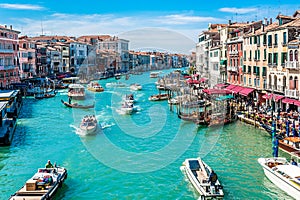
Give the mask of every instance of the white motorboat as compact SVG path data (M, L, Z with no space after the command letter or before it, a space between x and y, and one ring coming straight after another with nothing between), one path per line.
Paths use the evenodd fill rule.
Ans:
M68 87L68 96L73 99L77 100L81 100L85 98L85 89L83 85L79 84L70 84Z
M151 95L149 98L150 101L157 101L166 100L170 97L169 96L168 94L159 94L157 95Z
M106 83L106 87L110 88L115 87L124 87L128 86L124 83L118 82L112 82L110 83Z
M210 175L213 170L202 160L199 158L190 158L185 160L182 167L186 174L189 180L200 195L200 199L223 199L224 195L223 188L218 179L217 176L213 176L215 180L211 181L210 180Z
M135 90L135 91L143 89L141 88L143 87L139 84L135 83L130 85L130 90Z
M33 177L26 181L25 185L22 188L15 192L15 194L11 195L10 200L23 200L44 199L53 199L58 189L60 188L67 177L67 171L66 169L62 167L54 166L54 168L39 168L35 174L34 173Z
M128 94L130 95L126 95L124 101L129 104L133 104L135 101L133 94Z
M158 77L160 72L151 72L150 74L150 78L157 78Z
M135 110L135 109L132 103L129 103L125 102L122 104L121 111L123 114L131 115Z
M95 134L97 129L97 120L95 116L93 115L89 115L91 116L86 115L82 120L80 126L81 131L83 131L85 135L88 135Z
M259 157L258 162L263 168L264 172L268 179L272 182L278 187L285 192L296 199L300 199L300 167L291 164L285 159L287 158L278 157L274 157L276 158L260 158Z

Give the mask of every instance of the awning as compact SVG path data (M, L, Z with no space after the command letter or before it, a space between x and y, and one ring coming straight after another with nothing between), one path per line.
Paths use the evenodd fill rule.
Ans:
M237 93L244 89L245 88L241 86L237 86L235 87L231 90L233 93Z
M300 106L300 101L293 99L288 98L284 98L282 101L282 103L292 104L298 106Z
M186 81L188 84L199 84L201 83L197 80L189 79Z
M206 82L204 81L208 80L208 78L202 77L201 79L200 77L200 82Z
M273 96L274 98L274 99L276 102L284 98L284 96L275 94L268 93L268 94L263 95L262 98L270 100L268 99L272 99Z
M234 98L233 95L224 95L226 96L221 96L216 98L217 101L220 101Z
M220 65L227 65L227 60L221 60L220 63Z
M240 95L247 96L256 89L250 88L245 88L243 89L239 92Z
M201 91L204 91L202 92L209 94L209 95L216 94L229 94L232 92L222 89L205 89Z
M229 90L231 90L236 87L238 86L235 85L230 85L224 89Z

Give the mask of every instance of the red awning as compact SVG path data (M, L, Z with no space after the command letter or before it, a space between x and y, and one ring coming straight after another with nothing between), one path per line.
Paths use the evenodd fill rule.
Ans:
M237 93L244 89L245 88L241 86L237 86L235 87L231 90L233 93Z
M268 100L272 98L273 95L274 99L276 102L284 98L284 96L275 94L268 93L268 94L263 95L262 98L267 99L268 99Z
M229 94L232 92L222 89L205 89L201 91L204 91L202 92L209 94L209 95L214 94Z
M240 95L247 96L256 89L250 88L245 88L243 89L239 92Z
M235 85L230 85L224 89L229 90L231 90L236 87L238 86Z
M199 84L201 83L197 80L189 79L188 78L187 83L192 84Z
M185 79L192 78L191 76L184 76Z
M298 106L300 106L300 101L293 99L288 98L284 98L282 101L282 103L292 104Z

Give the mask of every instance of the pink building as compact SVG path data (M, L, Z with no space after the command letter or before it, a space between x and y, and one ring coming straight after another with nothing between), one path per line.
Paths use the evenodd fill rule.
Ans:
M7 26L0 26L0 87L4 87L10 84L10 83L14 83L19 82L18 69L19 64L18 53L19 46L18 45L18 35L20 32L12 29L12 25L8 29Z
M36 57L35 42L30 40L31 39L26 36L23 36L19 38L19 54L20 66L19 75L20 73L20 78L23 79L30 78L36 75Z

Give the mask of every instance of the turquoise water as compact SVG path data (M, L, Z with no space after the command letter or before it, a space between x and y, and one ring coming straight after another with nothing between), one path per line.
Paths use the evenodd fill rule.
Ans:
M96 105L95 109L87 110L79 110L67 108L61 103L60 99L68 100L66 91L60 91L56 97L42 100L36 100L32 98L25 98L12 145L0 148L0 199L6 199L23 185L35 172L38 167L44 166L48 159L67 168L69 175L63 187L56 195L56 199L184 199L197 199L198 195L179 168L186 157L201 157L217 172L225 191L225 199L291 199L268 180L257 162L258 157L271 156L271 137L266 133L240 122L217 129L199 128L191 123L181 121L174 112L169 111L167 102L151 102L147 100L150 95L157 93L154 85L155 79L149 79L149 72L142 75L132 77L128 80L120 79L128 85L136 82L142 84L144 90L133 92L137 100L138 111L130 116L120 114L121 99L130 92L129 88L107 88L103 93L92 93L87 91L87 98L82 104L89 104L95 101ZM89 114L95 114L99 122L99 128L96 136L81 136L78 130L79 122L83 116ZM116 80L112 79L98 81L104 87L107 82Z

